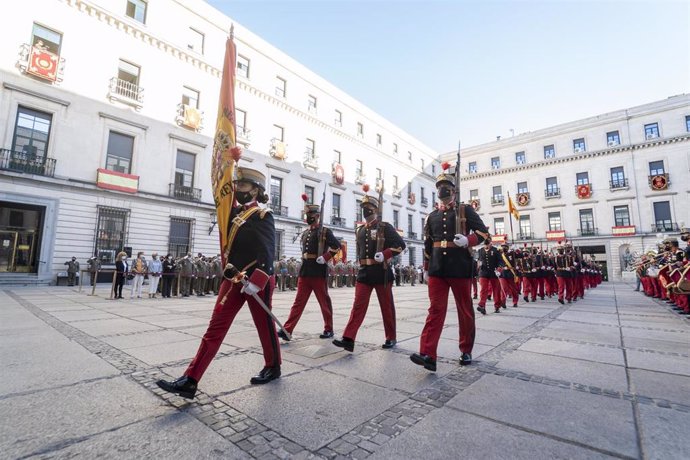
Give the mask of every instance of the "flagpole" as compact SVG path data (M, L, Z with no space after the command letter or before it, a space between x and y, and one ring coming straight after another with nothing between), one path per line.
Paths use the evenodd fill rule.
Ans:
M512 220L513 215L512 210L509 209L510 228L511 232L511 243L514 244L515 240L514 241L513 226L513 218ZM507 192L508 196L509 204L511 201L509 191Z

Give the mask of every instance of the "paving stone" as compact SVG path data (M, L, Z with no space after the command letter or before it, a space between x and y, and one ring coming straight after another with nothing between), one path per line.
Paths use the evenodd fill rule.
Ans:
M657 372L639 369L629 369L631 383L635 393L654 398L661 398L680 403L686 403L690 401L690 377Z
M192 340L178 341L142 346L126 349L127 353L136 358L146 363L153 365L157 365L169 362L181 360L191 360L195 355L200 344L200 339L190 339ZM218 353L234 351L235 347L230 347L226 345L222 345Z
M690 413L686 413L667 409L644 405L639 406L642 442L646 454L645 458L662 460L674 458L681 459L690 458L690 438L687 434L687 429L690 425Z
M589 361L593 361L601 363L619 365L624 365L623 351L618 348L583 344L571 342L545 339L530 339L517 349L524 351L564 357L581 359Z
M160 328L147 323L143 323L138 321L124 318L117 319L82 321L71 324L76 328L94 337L109 335L155 330Z
M659 353L650 353L633 350L627 350L628 366L632 368L647 369L647 370L660 371L675 374L690 376L690 359L678 359L678 357L658 354Z
M556 320L539 332L539 335L547 337L579 340L588 342L615 345L620 346L621 344L620 335L616 333L617 329L610 326L605 326L590 324L582 324L573 322Z

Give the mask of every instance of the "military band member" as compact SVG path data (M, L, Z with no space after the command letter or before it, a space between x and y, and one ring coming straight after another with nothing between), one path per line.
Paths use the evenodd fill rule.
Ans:
M567 254L563 245L559 244L557 248L557 254L555 257L555 265L558 290L558 302L564 305L566 299L571 304L572 296L572 283L569 281L571 277L571 265L570 256Z
M443 163L444 171L438 176L436 184L438 197L440 201L437 207L427 218L424 232L425 238L424 263L427 273L430 305L420 340L420 351L409 356L412 361L430 371L436 371L437 348L443 327L448 306L449 290L452 290L459 318L459 346L461 354L460 365L471 365L475 333L475 319L471 296L471 281L473 273L473 260L469 248L477 245L489 237L487 228L471 206L462 204L459 209L455 209L455 197L456 189L454 176L446 172L450 165ZM456 212L466 219L465 234L456 226Z
M237 168L237 178L234 183L235 196L238 206L234 206L230 215L229 227L227 262L240 271L242 276L246 275L247 284L243 286L237 278L223 280L210 322L196 355L181 378L174 381L159 380L156 384L163 389L187 398L193 398L197 390L197 385L215 355L240 308L247 302L262 345L264 360L264 367L257 376L251 378L250 384L265 384L281 376L281 359L279 343L273 320L253 296L257 295L270 308L275 281L273 274L273 263L275 247L275 227L273 217L269 210L260 208L257 203L267 203L268 197L265 193L265 177L261 172L245 168Z
M320 228L321 211L319 205L305 204L305 219L308 226L301 236L302 264L298 279L296 296L288 318L283 326L291 335L302 314L312 292L314 293L320 306L324 322L324 329L319 338L333 338L333 312L331 299L328 293L327 282L329 261L339 250L340 244L330 229L325 227ZM277 334L284 340L289 340L288 336L281 329ZM323 253L318 253L319 247L323 247ZM303 199L308 198L304 194Z
M480 265L479 272L480 294L479 302L477 310L484 315L486 315L486 301L490 294L493 293L494 311L499 314L501 306L505 308L505 302L498 277L496 273L500 265L500 255L498 250L493 246L490 237L484 240L484 247L478 251L478 261Z
M383 318L385 337L385 341L381 348L387 349L394 347L397 341L395 309L392 290L394 275L391 267L392 257L399 254L404 250L406 245L394 227L386 222L379 222L378 210L380 205L377 198L366 195L362 198L361 205L366 223L356 229L356 239L357 247L356 252L360 267L357 276L355 287L355 297L350 317L341 339L334 340L333 344L348 351L353 352L357 333L365 317L372 291L376 291ZM377 241L380 237L382 241L382 249L377 251ZM368 190L368 186L364 186L365 194Z

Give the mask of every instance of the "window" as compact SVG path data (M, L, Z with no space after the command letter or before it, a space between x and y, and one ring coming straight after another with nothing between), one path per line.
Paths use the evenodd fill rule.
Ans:
M317 99L316 97L312 95L308 95L308 111L311 113L316 113L317 109Z
M170 224L168 251L174 258L185 256L191 251L192 246L191 235L193 234L192 230L193 220L174 217L171 217Z
M147 2L143 0L128 0L126 8L126 15L132 18L141 23L145 23L146 19Z
M518 165L522 165L526 163L526 159L525 152L523 151L519 152L516 152L515 154L516 164Z
M332 195L332 216L339 217L341 216L341 195L334 193ZM358 206L359 213L361 214L361 206Z
M356 200L356 209L355 222L360 222L360 223L365 221L363 214L363 210L361 206L362 202L361 200Z
M282 203L282 178L271 176L270 181L270 203L272 207L280 207Z
M18 110L12 149L15 152L20 152L36 157L41 157L45 159L47 151L51 125L52 123L52 115L47 113L36 111L19 105Z
M550 178L546 178L546 196L549 197L559 196L560 194L559 188L558 186L557 177L548 177Z
M250 76L250 60L246 57L238 54L237 59L237 75L248 79Z
M283 242L284 230L276 230L275 233L275 246L274 251L275 249L274 258L276 260L280 260L284 254L283 253Z
M185 86L184 85L182 95L182 104L197 109L199 108L199 98L200 94L199 91L193 89Z
M411 237L413 233L413 216L412 214L408 214L408 236Z
M413 193L412 188L412 182L408 182L407 187L408 195L407 193L408 198L410 198L412 193Z
M663 161L652 161L654 162L649 162L649 165L650 175L660 175L664 174L664 166Z
M286 97L286 80L278 76L277 75L276 80L275 95L279 97L284 98Z
M432 206L435 202L436 204L436 192L433 192L432 190Z
M434 177L436 174L436 166L433 162L431 165L431 172Z
M333 158L335 163L341 164L342 162L342 155L340 151L336 150L334 150L333 153Z
M381 179L382 177L382 170L380 168L376 168L376 177L377 179Z
M609 132L606 134L607 138L607 145L609 146L613 146L620 145L620 138L619 131L611 131L613 132Z
M501 165L500 161L500 157L495 157L491 158L491 168L494 169L500 169Z
M312 186L305 185L304 189L304 193L307 195L307 199L306 203L309 204L313 204L314 202L314 198L315 188Z
M503 235L506 234L505 231L505 225L504 218L495 218L494 221L494 230L495 234L499 235Z
M585 142L584 138L581 138L573 140L573 149L575 153L578 153L586 151Z
M395 229L399 229L399 211L397 210L393 210L393 225Z
M479 196L478 189L471 189L469 193L470 196L470 200L479 199Z
M123 250L127 237L127 224L129 212L127 209L123 209L104 207L98 207L98 217L96 233L96 244L95 253L102 264L114 264L116 255Z
M273 139L275 139L281 142L284 142L284 128L278 125L273 125Z
M611 181L611 188L621 188L627 186L623 167L614 167L610 169Z
M627 226L631 225L630 222L629 209L627 205L622 206L614 206L614 212L615 226Z
M517 185L517 193L528 193L528 187L527 182L519 182Z
M191 153L182 150L178 150L176 159L175 180L175 185L183 187L193 187L193 182L195 166L195 155Z
M686 131L690 132L690 116L685 116L686 130Z
M592 209L582 209L579 211L580 223L580 229L583 236L587 235L591 235L595 234L593 211Z
M553 145L546 145L548 146L544 146L544 158L547 159L555 158L555 146Z
M135 87L139 86L140 67L136 65L123 60L119 60L118 73L118 79L128 83Z
M31 45L37 48L44 50L59 56L60 54L62 34L37 24L33 24L32 39Z
M236 108L235 112L236 112L235 119L236 117L236 125L237 131L239 135L243 135L246 131L247 114L246 111Z
M399 151L398 150L398 145L397 143L393 143L393 154L396 156L398 156Z
M422 158L420 159L421 165L421 170L424 171L425 167L425 162L424 158Z
M549 212L548 215L549 227L549 231L558 231L562 230L561 223L561 216L560 212Z
M659 130L658 123L650 123L652 124L648 124L644 125L645 139L654 139L659 137Z
M376 143L377 147L381 147L382 145L382 135L378 133L376 135Z
M468 168L468 172L471 174L473 173L477 173L477 165L476 161L472 161L474 162L469 162Z
M670 204L667 200L663 202L657 202L653 203L655 222L655 231L672 231L674 230L672 221L671 217Z
M576 184L579 185L585 185L589 184L588 172L582 172L580 173L576 173Z
M315 149L315 141L307 138L306 140L306 144L305 157L308 159L314 159L316 158Z
M364 134L363 133L363 124L360 122L358 122L357 125L357 136L361 138Z
M188 49L195 52L202 54L204 53L204 47L205 35L201 32L195 29L190 27L189 30L189 38ZM238 62L238 68L239 66L239 60Z
M122 173L129 174L131 173L131 166L133 151L134 137L112 131L110 130L108 142L106 164L106 169Z
M355 174L356 172L356 177L360 178L363 177L363 162L360 160L356 160L356 169Z
M495 203L503 203L502 186L493 186L492 191L492 195L493 197L492 201Z
M393 189L394 191L398 191L399 190L399 186L398 177L397 175L393 175Z
M426 201L425 192L425 191L424 187L420 187L420 198L422 201L422 202Z
M520 215L520 219L519 223L520 229L520 239L531 239L532 237L531 227L531 223L529 215Z
M335 126L342 127L342 112L338 110L335 110L335 118L334 122Z

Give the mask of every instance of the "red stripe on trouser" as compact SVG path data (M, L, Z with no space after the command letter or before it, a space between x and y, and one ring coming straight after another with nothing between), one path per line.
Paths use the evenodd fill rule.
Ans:
M372 290L375 289L381 310L384 326L384 331L386 340L396 340L396 327L395 310L392 292L392 284L388 282L385 289L383 284L373 285L368 285L357 281L355 288L355 296L351 314L343 334L343 337L355 340L358 331L365 317L368 307Z
M498 278L479 277L480 293L479 306L485 307L486 303L489 294L491 292L494 303L494 308L499 308L503 303L503 295Z
M277 334L273 321L253 297L240 293L242 285L234 284L225 278L220 287L218 296L208 328L202 339L196 355L188 367L184 374L198 381L201 379L209 365L217 353L228 330L241 307L247 302L261 342L266 367L274 367L281 364L281 357ZM272 275L266 288L257 294L270 308L270 302L275 284L275 279ZM220 303L227 294L224 304Z
M295 328L302 314L312 292L314 293L320 307L324 321L324 331L333 331L333 317L331 300L326 288L326 278L314 277L299 277L298 279L296 296L287 320L284 325L285 329L291 334Z
M531 297L532 300L536 300L538 283L536 278L531 278L523 277L523 295L526 297Z
M518 283L516 283L514 279L500 278L500 283L504 294L504 298L508 298L508 297L512 298L513 305L517 305L519 298L519 288Z
M420 353L427 355L434 359L437 359L437 348L443 327L448 306L449 290L452 290L459 319L459 348L462 353L472 353L475 336L475 319L471 296L471 278L444 278L429 276L428 289L430 301L430 306L420 340Z

